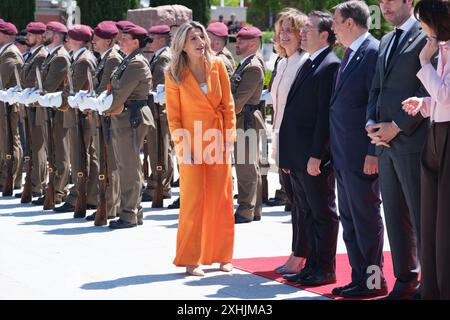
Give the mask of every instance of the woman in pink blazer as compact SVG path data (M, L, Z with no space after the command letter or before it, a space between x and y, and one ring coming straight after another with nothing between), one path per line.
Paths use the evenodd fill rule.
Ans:
M430 117L431 124L422 155L421 172L421 239L422 264L421 291L422 299L450 299L450 137L450 2L446 0L423 0L415 6L415 15L421 22L423 29L428 35L428 41L420 55L422 68L417 75L431 96L423 98L412 97L403 102L403 109L411 115L415 115L419 112L425 117ZM438 51L438 61L436 70L430 62Z

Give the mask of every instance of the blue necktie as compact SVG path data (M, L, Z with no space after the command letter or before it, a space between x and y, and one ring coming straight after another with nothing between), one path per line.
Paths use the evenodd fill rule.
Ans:
M336 79L336 83L335 87L336 89L338 85L342 74L346 67L350 59L350 56L353 51L351 48L347 48L345 52L344 56L339 69L338 72Z

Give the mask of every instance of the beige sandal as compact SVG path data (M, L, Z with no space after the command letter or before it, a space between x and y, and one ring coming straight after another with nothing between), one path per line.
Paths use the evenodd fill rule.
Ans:
M199 267L201 266L187 266L186 269L186 273L190 274L190 275L202 277L205 275L204 271Z
M220 266L220 270L224 272L229 272L233 271L233 265L230 263L221 263Z

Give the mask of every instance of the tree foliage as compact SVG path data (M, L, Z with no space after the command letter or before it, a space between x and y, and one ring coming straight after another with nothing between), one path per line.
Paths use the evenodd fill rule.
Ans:
M270 17L274 23L277 12L278 13L282 9L288 7L294 7L306 13L316 10L328 11L332 12L334 7L338 4L345 1L339 0L247 0L246 4L248 8L247 21L253 25L260 27L262 29L266 29L270 27L269 25ZM378 7L379 3L379 0L365 0L368 5L373 9L372 11L373 17L379 15L381 26L374 28L370 31L378 38L380 38L392 28L382 17Z
M13 23L19 30L24 29L29 22L34 21L35 4L35 0L21 0L20 3L16 0L0 0L0 18L6 21Z
M140 7L140 0L116 0L112 1L108 0L78 0L77 3L80 8L81 12L81 23L94 27L100 22L104 20L112 20L116 21L125 20L129 9L136 9Z

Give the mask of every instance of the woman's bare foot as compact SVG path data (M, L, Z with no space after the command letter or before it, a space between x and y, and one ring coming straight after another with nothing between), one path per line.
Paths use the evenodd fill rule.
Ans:
M284 264L280 266L275 269L275 273L280 274L284 274L286 273L281 273L286 269L286 265L290 264L293 259L295 258L293 253L292 252L288 259Z
M306 258L304 257L296 257L294 256L292 260L288 263L285 266L285 270L286 274L294 274L299 272L303 269L306 262Z

